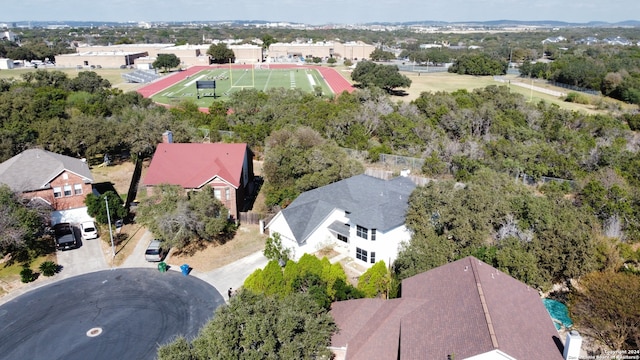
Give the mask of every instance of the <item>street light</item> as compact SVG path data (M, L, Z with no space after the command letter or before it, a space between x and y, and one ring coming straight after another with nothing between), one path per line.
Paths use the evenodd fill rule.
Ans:
M112 251L112 257L115 258L115 251L113 237L111 223L110 215L109 210L108 199L107 195L105 195L105 199L106 209L107 213L109 230L111 243Z

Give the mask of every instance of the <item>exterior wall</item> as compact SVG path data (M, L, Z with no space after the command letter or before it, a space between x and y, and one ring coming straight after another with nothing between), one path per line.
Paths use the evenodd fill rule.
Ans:
M218 198L222 203L229 211L230 214L236 221L239 217L238 202L239 195L237 190L226 182L215 180L206 185L212 187L215 191L219 191L220 195L220 198ZM229 194L229 198L227 200L227 189Z
M23 196L27 198L40 198L50 204L56 210L65 210L85 207L84 201L87 194L92 193L92 184L88 184L84 183L83 178L69 171L64 171L50 183L50 188L23 193ZM71 186L71 195L65 195L65 186ZM60 188L61 192L59 197L54 197L54 189L58 188ZM75 193L76 189L77 184L81 193L76 195ZM64 178L66 174L67 179Z
M349 255L359 264L363 266L370 267L374 264L370 260L372 252L375 252L375 262L382 260L388 265L394 262L397 257L401 243L409 241L411 236L410 231L403 225L386 232L382 232L377 228L375 241L370 240L371 234L371 229L368 229L369 239L365 239L357 236L357 229L356 225L352 224L350 229L349 244ZM356 247L367 251L367 262L358 259Z
M269 48L269 55L270 59L287 58L294 55L299 55L305 57L311 56L325 58L332 56L337 58L352 59L368 59L371 53L375 50L375 46L359 42L340 43L328 42L321 42L319 43L306 43L302 44L290 43L278 43L272 44Z
M55 56L55 62L57 67L86 67L91 65L104 67L105 68L118 68L123 65L133 65L137 58L148 56L148 53L126 53L113 51L111 52L96 53L92 52L87 53L67 54L59 55Z
M263 61L263 50L261 46L253 45L246 44L244 45L234 45L228 46L234 53L236 63L257 63Z
M331 246L341 242L336 237L328 228L334 221L339 221L343 223L348 223L348 221L343 210L338 210L336 209L323 220L307 240L307 244L309 247L307 252L312 253L328 246ZM348 240L351 241L351 236Z
M106 52L115 52L138 53L147 53L148 56L155 57L162 52L166 53L163 49L174 47L174 44L120 44L118 45L100 45L80 47L76 49L76 53L84 53L91 52L95 53Z

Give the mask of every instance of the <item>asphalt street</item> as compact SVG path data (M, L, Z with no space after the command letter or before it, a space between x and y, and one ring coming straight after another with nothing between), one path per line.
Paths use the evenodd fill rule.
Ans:
M155 359L157 352L157 346L171 341L179 334L191 339L212 316L216 308L224 303L224 299L216 289L198 278L171 271L163 273L150 269L115 269L90 273L65 279L24 294L0 307L0 356L4 359L59 359L72 360Z
M227 300L227 289L240 287L248 275L267 264L268 260L259 251L226 266L207 272L192 269L188 276L183 275L178 266L173 266L165 273L158 272L156 263L144 261L144 252L153 236L147 231L121 267L113 268L105 260L101 247L101 239L82 240L79 248L57 252L58 264L62 266L61 272L52 277L28 284L0 298L0 359L62 359L66 360L85 359L155 359L159 345L169 342L180 334L192 339L213 315L216 308Z

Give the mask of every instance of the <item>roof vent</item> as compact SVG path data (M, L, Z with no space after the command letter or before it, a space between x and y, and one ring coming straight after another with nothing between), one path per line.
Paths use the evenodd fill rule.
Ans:
M465 272L468 271L468 266L465 266L464 270Z

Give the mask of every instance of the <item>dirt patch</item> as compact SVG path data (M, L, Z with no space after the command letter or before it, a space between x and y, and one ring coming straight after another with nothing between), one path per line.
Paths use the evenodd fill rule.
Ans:
M233 262L263 249L267 236L259 233L259 229L258 225L242 225L238 229L234 238L222 245L218 245L213 243L206 243L195 251L190 251L191 249L185 249L185 251L179 252L174 249L172 250L168 260L169 264L176 267L186 263L194 269L204 272L218 268Z
M135 164L130 161L125 161L117 164L106 166L94 166L90 169L94 178L94 183L111 183L119 195L126 195L134 172Z
M114 244L116 256L113 258L110 237L108 230L105 225L105 230L101 232L102 246L107 264L111 264L112 260L113 259L113 266L121 266L124 262L133 252L138 243L145 233L147 229L143 226L138 224L126 224L118 231L114 232Z

